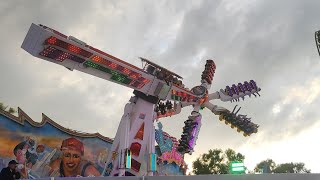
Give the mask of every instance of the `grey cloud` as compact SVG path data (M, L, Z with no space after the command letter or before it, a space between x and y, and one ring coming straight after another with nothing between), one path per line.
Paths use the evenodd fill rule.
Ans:
M275 141L288 135L292 136L310 127L316 122L318 98L312 104L301 106L298 101L282 107L281 111L276 117L272 113L273 105L279 103L291 88L300 85L308 86L305 82L318 77L319 59L312 34L320 28L318 20L320 14L318 1L266 1L259 0L251 3L226 1L194 1L190 4L183 1L161 1L157 4L146 1L137 2L111 1L107 3L103 1L80 2L76 1L9 1L0 3L1 41L0 79L1 83L1 92L0 99L11 105L19 106L36 119L43 112L59 123L81 131L99 132L110 137L114 135L123 112L123 108L129 97L130 89L77 72L70 72L62 67L36 59L22 50L20 46L31 23L41 23L68 35L73 35L93 46L105 51L135 65L140 67L139 56L150 58L157 63L183 76L185 84L191 87L199 84L206 57L216 60L217 68L210 93L231 84L253 79L262 87L262 97L237 103L244 108L240 111L252 117L253 121L261 125L260 130L264 137L259 137L263 141ZM249 140L219 121L217 117L207 110L203 110L203 122L196 148L199 154L205 152L210 148L236 148ZM162 120L165 130L179 138L182 132L183 122L191 112L191 108L186 108L180 115ZM81 79L81 83L60 88L61 78L73 74ZM298 106L303 112L302 118L290 120L290 115ZM216 103L232 110L235 104L218 102ZM254 134L251 139L259 139ZM36 93L45 91L45 95Z
M165 62L171 65L175 70L180 71L182 75L187 74L188 80L196 84L199 83L200 74L203 68L204 62L200 63L200 67L190 67L199 51L205 48L206 52L206 57L212 56L215 60L217 65L213 89L217 90L228 85L250 79L255 79L262 88L262 97L256 101L240 102L239 104L244 106L243 111L249 114L254 114L253 120L261 125L261 129L280 136L283 132L283 128L291 128L292 124L288 117L299 104L294 104L283 107L283 111L275 118L272 114L272 108L290 88L313 78L317 76L308 73L318 62L318 57L313 37L314 32L317 28L318 24L316 16L318 15L318 2L314 1L297 1L291 2L258 1L251 5L243 8L235 14L227 10L220 1L211 1L204 3L199 7L193 9L184 16L184 20L180 28L176 41L161 58ZM302 130L311 126L317 119L309 120L308 122L298 126L294 125L295 132ZM217 103L227 107L232 108L231 104ZM233 137L228 136L228 140ZM302 109L306 110L306 106ZM301 121L297 119L293 121Z

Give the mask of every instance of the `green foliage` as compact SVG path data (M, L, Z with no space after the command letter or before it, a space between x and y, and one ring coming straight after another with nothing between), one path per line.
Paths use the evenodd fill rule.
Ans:
M312 171L309 169L305 168L305 164L303 163L296 163L290 162L292 163L287 163L281 164L276 167L273 172L276 173L309 173Z
M6 111L4 110L6 110L8 106L6 106L2 103L0 101L0 110Z
M229 165L231 161L243 161L245 157L245 156L239 153L237 153L233 150L232 149L228 149L224 152L220 149L212 149L214 150L209 150L209 152L202 155L195 161L193 163L193 173L197 175L204 174L229 174Z
M266 167L268 168L268 173L309 173L312 171L306 168L304 163L292 163L294 162L289 163L285 163L277 165L276 164L272 159L269 159L262 161L256 165L255 170L255 172L258 172Z
M243 161L245 158L245 156L240 153L236 153L235 151L231 149L227 149L225 152L226 157L228 161L228 165L231 161Z
M258 172L266 167L267 167L267 171L270 173L273 172L276 167L276 166L275 162L271 159L267 159L267 160L262 161L256 165L255 169L253 170L256 172Z
M197 175L210 174L229 174L229 166L232 161L236 161L243 162L246 157L240 153L236 153L233 149L228 149L224 152L220 149L212 149L207 153L203 154L193 162L193 174ZM304 163L292 163L294 162L289 163L277 164L271 159L267 159L257 164L253 172L250 173L254 173L263 170L268 173L311 173L311 170L306 168Z
M6 106L2 103L0 101L0 110L5 111L7 111L5 110L9 107L7 106ZM8 111L6 112L10 112L8 113L13 114L17 112L17 110L11 107L10 107Z
M17 112L14 108L10 107L8 111L10 114L13 114Z

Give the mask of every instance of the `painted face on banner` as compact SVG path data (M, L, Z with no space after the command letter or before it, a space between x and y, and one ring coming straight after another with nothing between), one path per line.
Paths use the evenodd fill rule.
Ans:
M43 153L45 148L43 145L39 145L38 147L37 145L36 152L39 153Z
M81 161L81 153L79 151L73 150L64 150L63 153L62 161L63 163L63 167L65 171L72 172L76 170L78 168Z
M24 164L26 161L26 154L27 150L25 149L18 149L16 154L16 158L19 164Z

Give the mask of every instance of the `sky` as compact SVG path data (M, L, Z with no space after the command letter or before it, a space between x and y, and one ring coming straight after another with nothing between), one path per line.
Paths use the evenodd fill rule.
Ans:
M320 110L320 59L314 40L314 32L320 29L320 1L316 0L200 0L183 1L161 0L154 2L143 0L122 1L116 0L102 0L80 1L71 0L61 1L38 0L28 1L11 0L0 2L0 78L1 86L0 101L12 107L20 107L36 121L40 121L42 112L59 124L72 129L91 133L98 132L108 137L114 137L122 115L124 106L132 95L131 89L76 71L70 71L61 66L35 58L20 48L31 23L46 25L67 35L71 35L95 47L141 68L140 56L150 59L156 63L169 69L184 77L183 83L190 88L200 84L200 79L206 59L213 59L217 67L212 86L209 92L213 93L228 85L254 79L262 90L260 98L248 98L237 103L223 102L217 100L211 102L231 110L236 104L242 107L240 113L249 115L254 122L260 125L258 133L246 138L218 120L216 116L206 109L202 111L202 126L194 153L185 157L190 169L193 161L202 154L216 148L223 149L231 148L245 155L245 165L252 170L257 163L268 158L273 159L277 164L289 162L302 162L314 173L320 173L319 161L320 141ZM182 132L183 123L191 112L192 108L186 107L179 115L161 120L165 131L178 138Z

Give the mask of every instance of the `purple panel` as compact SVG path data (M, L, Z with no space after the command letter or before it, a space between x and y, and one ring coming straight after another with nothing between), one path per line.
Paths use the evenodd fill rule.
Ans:
M233 92L238 95L239 95L239 91L237 86L234 84L233 83L232 88Z
M258 89L258 88L255 81L254 80L250 80L250 83L252 87L256 90Z
M229 96L232 96L233 95L230 87L228 86L226 86L226 91Z
M244 84L248 91L251 91L253 89L250 84L246 81L245 80Z
M244 94L245 90L245 89L242 83L238 83L238 87L241 93L242 91Z

